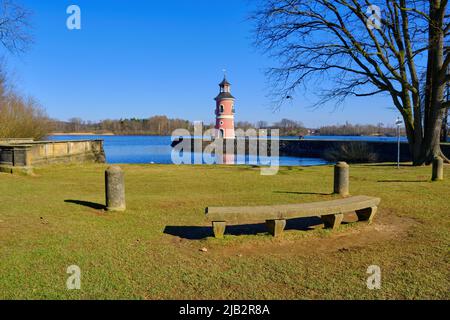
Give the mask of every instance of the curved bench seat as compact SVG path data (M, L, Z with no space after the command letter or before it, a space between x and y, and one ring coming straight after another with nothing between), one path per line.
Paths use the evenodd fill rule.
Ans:
M334 229L338 227L342 221L344 213L356 211L359 220L367 221L371 224L381 198L360 195L349 197L343 199L297 204L261 206L218 207L206 207L205 212L207 221L212 221L215 237L219 238L223 237L225 229L227 223L231 223L257 221L263 221L265 220L270 233L275 236L281 235L286 223L286 219L319 216L323 220L325 227Z

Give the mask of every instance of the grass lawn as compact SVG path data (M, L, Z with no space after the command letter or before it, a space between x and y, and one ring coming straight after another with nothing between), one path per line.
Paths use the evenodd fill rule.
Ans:
M212 239L212 230L204 220L204 207L215 205L252 205L294 203L331 199L333 172L332 166L282 168L276 176L261 176L258 169L245 166L122 165L126 175L127 212L121 213L104 213L104 171L107 165L57 165L36 169L36 176L25 176L0 174L0 298L5 299L119 299L123 298L140 299L387 299L450 299L450 192L450 166L445 167L446 181L430 183L431 167L404 167L399 170L390 165L351 165L351 194L376 196L382 199L374 224L345 224L335 232L322 229L316 219L289 220L283 239L275 239L267 234L263 224L231 227L223 240ZM382 282L380 291L366 288L367 268L371 265L381 266ZM67 267L74 264L81 268L81 290L66 290ZM350 222L355 217L349 214L346 218Z

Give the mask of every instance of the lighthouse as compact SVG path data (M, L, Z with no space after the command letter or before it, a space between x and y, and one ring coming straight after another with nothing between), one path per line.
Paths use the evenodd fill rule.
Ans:
M227 139L231 138L235 138L234 123L234 119L235 109L234 104L235 98L231 94L230 89L231 85L226 78L225 74L223 81L219 84L220 90L219 95L215 98L216 104L215 114L216 116L216 122L215 126L217 137Z

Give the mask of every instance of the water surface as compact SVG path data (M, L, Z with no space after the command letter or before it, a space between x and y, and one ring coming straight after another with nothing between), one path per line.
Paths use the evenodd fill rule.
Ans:
M60 136L51 136L47 139L56 141L61 140L75 140L98 139L104 140L104 148L107 162L112 164L116 163L139 164L153 163L164 164L173 164L171 156L172 150L171 145L171 136L111 136L89 135L78 136L68 135L62 135ZM384 141L393 142L397 141L397 137L349 136L305 136L304 140L335 140L358 141ZM305 158L301 157L279 156L279 165L286 166L304 166L323 165L329 162L319 158ZM269 165L275 159L268 157L262 158L258 158L257 163L250 162L248 155L245 160L238 157L228 157L219 162L224 163ZM300 137L281 137L281 139L293 139L298 140ZM401 141L407 141L403 136ZM196 155L191 154L191 160Z

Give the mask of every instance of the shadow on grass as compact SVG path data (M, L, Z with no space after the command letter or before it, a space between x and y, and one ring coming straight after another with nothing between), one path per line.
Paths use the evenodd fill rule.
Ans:
M391 180L379 180L376 182L385 183L415 183L428 182L428 180L408 180L395 179Z
M69 203L71 203L87 207L98 210L102 210L106 209L106 206L102 204L95 203L87 201L78 200L74 200L68 199L69 200L64 200L64 202Z
M397 163L382 163L364 164L358 163L354 165L357 165L361 167L390 167L397 168ZM413 164L411 163L405 163L401 162L400 167L413 167Z
M163 232L170 235L190 240L199 240L213 236L212 227L200 226L166 226ZM264 223L258 223L255 224L230 225L226 227L225 235L232 235L236 236L243 235L254 235L267 232L267 229ZM316 226L322 224L321 218L315 217L309 217L307 218L299 218L287 220L285 230L300 230L305 231L313 229Z
M333 193L328 193L310 192L292 191L274 191L274 193L294 194L303 195L333 195Z

